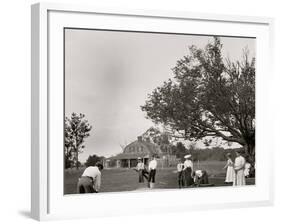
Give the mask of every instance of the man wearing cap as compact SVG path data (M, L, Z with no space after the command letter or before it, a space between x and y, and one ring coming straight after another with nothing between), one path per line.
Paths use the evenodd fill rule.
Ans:
M144 176L147 180L147 177L145 173L145 169L144 164L141 158L139 156L138 158L138 162L136 168L135 168L139 175L139 183L143 183L144 182L144 178L143 178Z
M184 173L185 186L188 187L194 184L194 182L192 177L193 169L193 163L190 158L191 158L191 155L189 154L184 156L185 159L183 171Z
M178 181L178 187L180 188L184 187L184 171L183 173L184 166L183 159L181 159L177 165Z
M244 172L246 161L244 157L242 156L243 150L237 150L236 152L236 156L234 166L235 173L234 178L233 186L241 186L246 185L245 177Z
M101 170L103 169L103 165L99 162L97 162L95 166L90 166L85 169L81 177L78 182L77 188L77 192L80 193L98 193L100 189L101 183Z
M150 188L154 188L155 180L156 170L157 166L156 155L153 155L152 159L149 163L148 170L149 171L148 186Z

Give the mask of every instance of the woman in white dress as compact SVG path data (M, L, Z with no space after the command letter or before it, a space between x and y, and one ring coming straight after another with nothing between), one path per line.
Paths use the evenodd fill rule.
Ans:
M240 151L236 151L236 154L237 156L235 160L234 167L235 172L235 176L233 184L233 186L241 186L246 185L245 176L244 172L246 161L244 157L242 155L242 151L238 150Z
M224 168L225 169L227 169L226 174L225 183L230 184L232 184L234 181L235 173L234 168L234 164L231 158L231 153L227 153L226 155L227 159L227 162Z

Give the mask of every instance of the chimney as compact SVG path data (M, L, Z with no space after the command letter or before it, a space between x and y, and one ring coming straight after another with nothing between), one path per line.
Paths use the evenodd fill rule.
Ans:
M138 136L137 139L140 143L142 140L142 136Z

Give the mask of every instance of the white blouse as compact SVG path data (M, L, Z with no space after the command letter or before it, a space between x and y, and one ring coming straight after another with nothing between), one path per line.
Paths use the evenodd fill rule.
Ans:
M155 159L149 162L149 164L148 169L151 170L155 170L157 166L157 162Z
M91 166L86 168L82 175L83 176L91 177L92 178L94 183L93 184L96 191L99 191L101 184L101 173L99 169L97 169L99 168L95 166Z
M234 169L237 170L239 170L244 169L245 165L246 162L244 157L240 156L239 156L237 157L236 157L234 165Z
M179 163L178 165L177 163L177 171L179 172L183 171L184 165L183 163Z
M143 170L144 168L144 163L140 162L138 163L137 164L137 168L136 166L137 170Z
M192 161L187 159L186 161L185 159L184 166L184 170L189 167L190 167L192 171L193 169L193 162Z

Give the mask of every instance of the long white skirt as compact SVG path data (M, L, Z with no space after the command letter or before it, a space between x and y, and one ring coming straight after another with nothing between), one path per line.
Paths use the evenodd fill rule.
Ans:
M235 174L235 172L233 166L228 166L227 169L225 181L226 183L230 183L234 182Z
M234 183L233 181L233 186L241 186L246 185L245 177L244 173L244 169L242 169L238 171L235 173Z

